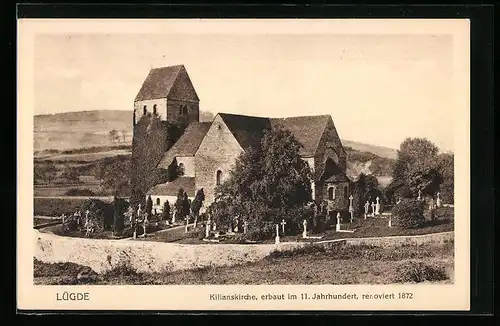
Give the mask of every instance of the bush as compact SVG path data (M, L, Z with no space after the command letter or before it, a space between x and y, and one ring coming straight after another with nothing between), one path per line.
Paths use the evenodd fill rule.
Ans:
M420 283L426 281L441 281L449 279L449 278L446 274L444 267L431 265L422 262L414 261L410 261L396 268L396 273L393 278L393 282L398 283Z
M67 190L65 193L66 196L96 196L96 194L92 191L91 190L86 188L82 189L77 188L74 188Z
M198 228L194 229L188 230L188 233L185 234L185 237L188 238L203 239L205 236L205 230L202 228Z
M394 206L392 210L392 213L395 218L395 223L397 227L408 229L417 228L421 226L425 222L424 213L424 203L419 201L415 199L405 199L400 203Z

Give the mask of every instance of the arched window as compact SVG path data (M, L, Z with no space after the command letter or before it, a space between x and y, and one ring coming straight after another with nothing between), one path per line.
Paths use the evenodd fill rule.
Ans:
M216 185L220 185L221 183L222 175L222 171L218 170L216 174Z
M156 205L160 206L158 205L162 204L160 202L160 198L157 198L156 201Z
M334 198L334 189L335 188L331 187L329 188L328 189L328 199L333 200Z
M185 167L183 163L179 163L178 168L178 172L179 176L183 176L185 173Z
M186 105L184 105L182 109L182 113L185 114L189 113L188 112L188 109Z
M157 106L155 103L153 106L153 114L156 115L157 113Z
M144 105L143 108L143 114L146 115L147 113L147 105Z

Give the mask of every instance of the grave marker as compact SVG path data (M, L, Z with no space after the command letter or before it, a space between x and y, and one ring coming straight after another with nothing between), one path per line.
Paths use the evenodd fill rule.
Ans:
M276 224L276 231L275 244L279 244L280 243L279 232L279 226L280 225Z
M307 222L304 218L303 225L303 238L307 238Z
M336 216L337 221L336 228L336 232L340 232L340 212L338 212Z
M287 224L285 220L283 218L281 223L280 223L282 227L283 234L285 237L285 225Z

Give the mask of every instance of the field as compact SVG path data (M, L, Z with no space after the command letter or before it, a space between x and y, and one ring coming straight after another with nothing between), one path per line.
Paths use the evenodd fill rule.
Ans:
M88 162L93 162L97 160L120 155L130 155L132 151L125 149L116 149L114 150L105 151L90 153L64 154L44 155L38 158L39 161L52 161L60 163L65 162L77 162L81 163Z
M67 214L66 215L74 213L76 209L80 207L88 197L62 197L60 198L54 197L52 198L34 198L34 216L59 216L63 214ZM98 197L98 199L110 202L112 201L112 197Z
M85 284L108 285L131 284L138 285L157 284L282 284L370 284L417 283L435 282L440 283L452 283L454 270L454 245L451 240L442 244L404 245L396 247L353 246L344 244L327 249L317 246L285 252L274 252L261 261L233 266L199 268L185 271L156 273L138 273L127 266L121 266L103 274L97 274L87 267L69 263L49 264L34 260L34 284ZM79 273L87 275L77 279Z

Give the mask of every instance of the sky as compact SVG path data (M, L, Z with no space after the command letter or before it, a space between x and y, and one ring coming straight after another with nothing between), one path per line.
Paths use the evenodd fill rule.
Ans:
M129 110L132 115L134 99L150 69L163 66L184 64L200 99L200 110L272 117L330 114L342 139L395 148L407 137L427 137L444 151L453 151L453 81L453 37L448 34L386 34L299 33L235 33L229 28L223 33L178 33L174 32L136 33L64 33L36 35L34 51L35 114L47 114L72 111L93 110Z

